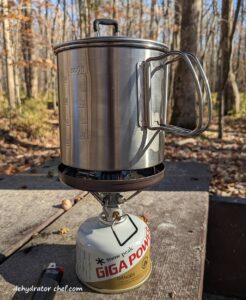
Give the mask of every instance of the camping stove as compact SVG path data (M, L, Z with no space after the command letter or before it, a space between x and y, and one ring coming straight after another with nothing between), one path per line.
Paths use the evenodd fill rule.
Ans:
M139 170L107 172L95 171L88 171L70 167L61 164L58 169L60 178L63 182L75 188L88 190L102 206L102 212L98 217L94 217L87 220L81 225L77 233L76 252L76 272L79 279L88 287L99 292L106 293L123 292L139 286L147 280L150 275L152 267L150 255L150 231L148 226L146 217L124 213L121 207L123 203L131 199L143 189L160 181L164 175L164 166L163 164L150 168ZM129 191L132 190L137 191L126 198L118 192Z
M61 180L66 184L75 188L88 191L102 204L102 213L97 217L90 218L81 225L78 231L76 249L76 273L83 283L96 291L110 293L127 291L140 285L148 278L151 272L150 245L150 232L145 219L123 212L121 205L142 190L162 180L164 175L164 155L165 131L184 136L195 136L204 131L209 125L211 116L211 97L207 79L197 58L192 54L179 51L170 51L165 44L153 41L119 36L119 25L115 20L99 19L94 21L93 26L97 36L58 44L54 49L57 56L60 132L61 164L58 169ZM187 78L183 79L193 81L197 116L195 129L183 128L169 124L167 120L168 100L169 65L178 60L182 60L187 66ZM101 37L99 33L100 25L112 25L115 31L113 36ZM137 191L129 198L124 198L120 193L127 191Z

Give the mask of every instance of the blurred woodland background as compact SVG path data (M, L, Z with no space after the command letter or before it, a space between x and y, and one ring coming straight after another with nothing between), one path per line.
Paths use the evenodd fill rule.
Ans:
M0 11L0 130L0 173L9 175L31 169L35 172L35 167L46 160L59 155L56 68L56 58L53 52L53 45L69 40L94 36L92 23L95 18L113 18L119 21L120 35L156 40L164 43L173 49L192 52L198 56L208 77L213 97L214 108L212 125L206 133L195 139L188 139L167 135L165 154L166 159L179 160L194 160L210 164L212 176L210 193L246 197L246 179L245 175L246 149L245 125L246 107L246 0L223 0L219 1L209 0L81 0L64 0L42 1L22 0L16 1L0 0ZM191 116L197 114L194 105L190 99L190 93L182 80L188 76L183 66L179 64L172 68L170 79L172 105L171 121L176 124L191 127L195 124L190 124Z

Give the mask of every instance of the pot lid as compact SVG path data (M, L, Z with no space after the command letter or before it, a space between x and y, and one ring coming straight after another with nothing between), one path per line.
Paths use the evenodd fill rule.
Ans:
M168 47L163 43L150 40L146 39L135 38L122 36L118 36L119 32L118 27L118 22L114 20L110 19L96 19L93 23L93 27L98 37L93 37L76 40L74 40L59 44L54 46L54 51L56 54L63 51L76 48L99 47L125 47L142 48L155 50L164 51L168 50ZM101 37L100 34L99 25L114 25L114 36L105 36Z
M55 46L54 47L54 51L56 54L62 51L76 48L99 47L124 47L143 48L156 50L163 51L168 50L168 48L165 44L158 42L150 40L137 38L131 38L120 36L115 36L111 37L95 37L76 40L74 40L59 44Z

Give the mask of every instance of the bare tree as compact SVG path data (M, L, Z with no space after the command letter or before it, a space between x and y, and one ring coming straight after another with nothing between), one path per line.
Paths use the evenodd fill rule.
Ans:
M151 0L151 4L150 19L149 33L150 39L156 39L155 32L154 24L155 16L155 8L157 1L158 0Z
M83 36L82 31L83 33L83 20L82 5L82 0L78 0L78 4L79 16L78 21L80 37L81 39Z
M143 0L140 0L140 4L139 17L139 37L142 38L143 36Z
M131 15L131 9L130 0L127 0L126 3L126 35L129 36L130 34L132 24Z
M232 58L231 60L232 52L232 42L236 24L238 17L240 6L241 0L237 1L237 8L233 22L233 1L227 1L223 1L222 10L221 33L221 61L223 65L222 75L222 82L226 81L224 94L225 106L225 114L227 114L234 109L237 114L239 111L240 98L237 84L235 79L235 75L232 68Z
M242 0L241 5L241 11L239 27L239 32L238 49L236 55L236 76L237 82L239 79L239 74L241 55L243 40L244 18L244 3Z
M67 10L66 6L67 8L66 2L68 1L64 0L63 1L63 41L65 41L66 33L66 28L67 14Z
M31 0L24 0L22 9L24 17L22 21L22 47L23 57L25 62L24 71L25 78L26 92L27 97L37 97L38 87L37 69L34 65L36 47L34 47L34 39L32 27L32 18L33 20L32 11L32 5Z
M193 83L193 79L191 73L187 69L184 64L180 61L178 64L175 74L174 81L174 88L173 92L174 102L172 115L171 122L176 125L181 126L192 129L196 126L195 93ZM196 54L198 49L199 39L199 28L201 12L201 0L195 0L189 1L181 0L182 12L180 49L183 51L188 51Z
M171 49L179 49L180 47L180 38L181 20L181 13L182 15L181 8L181 0L175 0L174 3L174 16L173 33L171 47Z
M239 110L239 102L240 100L238 88L235 80L235 76L232 69L232 63L231 59L232 49L232 42L238 16L240 8L240 4L241 0L237 0L237 5L235 15L233 21L233 0L223 0L222 4L221 23L221 33L220 46L221 56L219 78L219 84L218 97L217 99L220 105L219 122L219 138L223 138L223 118L224 114L228 114L228 112L234 108L237 113Z
M116 12L117 10L117 5L116 0L113 0L112 7L112 17L114 20L117 16Z
M180 41L181 21L181 0L175 0L174 5L174 19L172 37L171 48L172 50L176 50L180 48ZM170 67L170 71L169 80L170 84L169 93L169 99L171 99L171 101L169 103L170 112L173 105L173 100L174 80L174 76L177 66L176 64L172 64Z
M50 32L48 24L49 24L49 17L48 19L49 13L49 9L48 0L45 0L45 29L46 41L47 45L45 49L45 55L46 59L50 59L50 46L49 48L50 40ZM45 72L44 85L44 90L45 88L46 96L48 94L50 78L50 73L48 69L47 68Z
M205 40L210 37L210 43L206 42L205 47L207 47L206 52L205 49L201 55L201 59L205 61L204 62L203 64L207 63L207 69L206 71L210 85L210 88L212 92L216 92L217 90L216 89L218 85L217 78L218 55L218 50L219 46L218 45L219 23L219 19L220 15L218 9L218 4L216 0L213 0L212 5L212 17L210 14L206 17L212 19L212 23L210 28L209 30L207 35L206 33Z
M3 12L3 27L4 41L4 45L6 56L6 67L7 83L7 87L8 99L10 107L12 108L16 106L15 84L14 68L13 57L13 49L11 39L10 30L9 15L8 17L9 12L8 1L6 0L2 0Z
M91 0L85 0L84 3L84 15L83 13L85 28L85 35L86 37L90 37L91 35Z

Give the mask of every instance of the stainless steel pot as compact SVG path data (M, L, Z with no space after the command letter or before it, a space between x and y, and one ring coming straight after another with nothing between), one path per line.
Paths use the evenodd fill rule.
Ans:
M157 165L163 161L164 147L164 131L172 132L186 136L197 135L206 129L210 121L211 109L211 100L209 87L206 77L198 60L193 54L176 51L169 51L167 46L159 42L118 36L118 24L115 20L100 19L94 21L94 29L97 33L97 37L71 41L56 46L54 51L57 55L59 98L61 155L62 163L68 166L88 170L109 171L142 169ZM168 104L168 72L169 64L178 59L183 59L192 74L198 97L198 113L197 128L190 130L169 125L166 120ZM114 37L99 37L99 24L114 26ZM205 122L203 117L206 103L208 116ZM203 98L203 90L200 83L199 76L205 90L206 102Z

